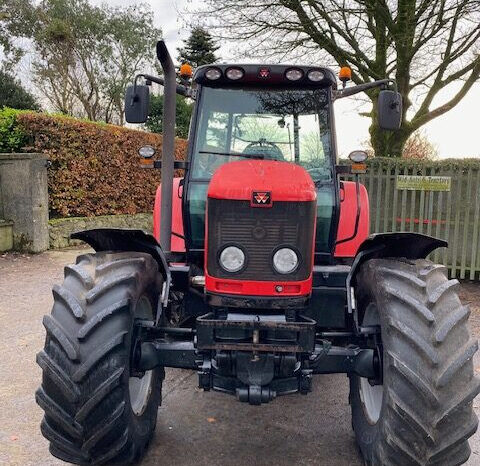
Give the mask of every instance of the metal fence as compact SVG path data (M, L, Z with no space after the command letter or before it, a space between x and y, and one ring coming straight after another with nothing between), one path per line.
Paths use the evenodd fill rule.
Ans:
M371 221L371 232L385 232L406 231L422 233L444 239L450 243L448 249L443 248L431 254L430 259L447 266L452 277L471 280L480 279L480 160L448 160L437 162L418 162L381 158L368 161L368 172L360 177L369 192ZM345 179L354 179L351 175Z

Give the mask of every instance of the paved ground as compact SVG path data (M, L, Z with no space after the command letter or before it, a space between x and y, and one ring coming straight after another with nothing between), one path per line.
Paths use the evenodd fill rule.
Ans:
M258 408L239 403L232 397L211 392L206 394L196 388L196 376L188 372L171 370L167 375L163 405L160 409L156 434L143 465L202 465L241 466L251 464L262 466L305 465L354 466L362 464L355 445L350 425L350 414L347 399L347 380L345 376L328 376L315 378L314 391L307 396L295 395L276 400L270 404ZM38 429L42 413L34 401L34 392L40 382L41 372L35 361L35 354L43 347L44 332L41 323L42 316L50 311L52 301L51 286L62 280L64 264L72 262L79 251L51 252L35 256L4 255L0 257L0 412L0 464L24 466L42 465L49 466L65 464L49 455L47 444ZM480 284L464 284L461 297L472 306L472 326L477 336L480 335ZM480 465L480 434L476 433L472 443L473 453L467 466ZM480 415L480 399L475 401L475 409ZM480 358L475 363L480 370Z

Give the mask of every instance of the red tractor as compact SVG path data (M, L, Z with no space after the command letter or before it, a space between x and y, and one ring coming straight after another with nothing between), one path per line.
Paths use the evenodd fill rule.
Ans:
M47 334L44 350L36 358L43 371L43 382L35 397L46 413L40 426L54 456L75 464L130 464L142 457L155 429L165 367L197 370L199 387L234 395L239 401L261 406L283 395L309 394L315 374L344 373L349 377L353 428L366 465L459 465L471 455L468 440L478 426L472 403L480 388L472 367L478 342L470 337L467 320L470 312L457 298L457 280L448 280L445 267L425 259L434 249L448 245L442 240L415 233L368 234L369 210L367 190L358 182L339 181L339 174L364 170L365 152L353 152L349 167L337 165L333 101L367 90L378 90L378 122L382 129L395 130L400 126L402 101L392 81L385 80L338 89L335 75L328 68L304 66L216 64L197 68L191 85L177 83L174 66L163 41L156 49L164 72L164 79L141 74L126 92L126 121L140 123L147 119L151 81L165 85L162 159L154 160L152 148L141 148L142 161L162 170L162 184L155 203L153 236L137 230L102 229L79 232L72 236L91 245L96 252L79 256L75 265L66 266L64 284L55 287L53 312L43 319ZM173 161L176 92L195 101L186 161ZM174 169L184 169L185 178L174 178Z

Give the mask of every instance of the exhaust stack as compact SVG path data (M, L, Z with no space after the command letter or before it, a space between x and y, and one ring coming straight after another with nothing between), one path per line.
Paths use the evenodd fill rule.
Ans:
M157 56L161 64L164 75L164 94L163 117L163 142L162 146L161 193L160 245L165 253L171 253L172 211L172 194L173 188L174 166L175 131L176 109L176 76L174 64L164 41L162 40L157 43Z

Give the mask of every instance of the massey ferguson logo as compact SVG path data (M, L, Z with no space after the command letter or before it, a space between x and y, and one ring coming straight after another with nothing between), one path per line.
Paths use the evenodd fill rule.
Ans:
M257 206L270 207L272 204L271 196L271 192L269 191L254 191L252 194L252 205Z
M260 68L258 72L258 76L263 79L266 79L270 77L270 69L268 68Z

